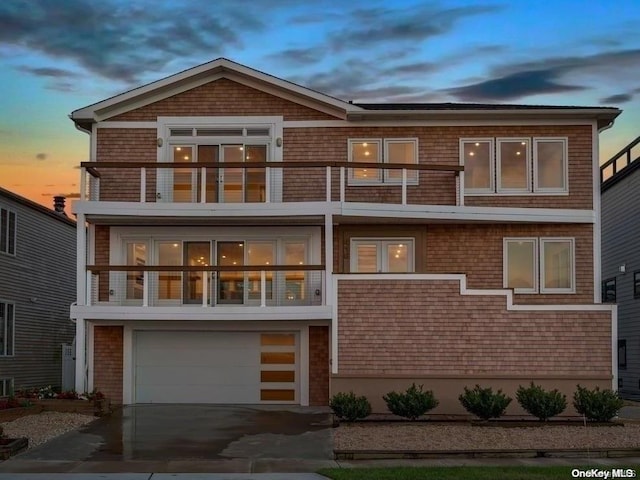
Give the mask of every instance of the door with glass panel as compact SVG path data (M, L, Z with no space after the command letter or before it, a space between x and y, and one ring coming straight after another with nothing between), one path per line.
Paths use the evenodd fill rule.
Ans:
M190 304L210 304L210 295L207 293L205 300L205 294L208 290L208 286L210 282L210 272L207 270L211 263L211 245L209 241L203 242L184 242L183 253L183 265L193 267L202 267L203 271L192 271L184 272L183 277L183 303Z
M172 202L188 203L197 201L198 183L198 170L188 165L195 161L194 154L192 146L180 145L182 146L173 146L172 153L172 159L174 163L184 165L184 167L174 168L172 171L172 189L171 198Z
M217 279L216 294L216 304L244 304L244 272L232 270L226 271L218 271ZM222 241L216 243L216 258L218 266L239 267L244 266L244 249L245 245L243 241Z
M125 290L125 303L141 304L144 296L144 271L126 271ZM126 242L125 246L126 254L126 266L145 266L147 262L147 247L146 243L138 242Z
M220 169L219 180L219 201L223 203L265 202L265 169L261 167L250 168L248 165L246 168L234 167L225 167ZM221 163L247 163L262 162L266 161L266 145L221 145Z
M275 242L271 241L248 241L247 246L246 259L248 265L255 265L263 267L263 270L259 270L246 272L247 280L247 290L246 303L257 305L262 301L263 279L264 276L264 294L265 304L269 305L274 303L274 273L269 267L275 264Z
M182 297L182 274L180 271L169 270L160 272L154 272L154 290L151 297L157 299L158 304L180 304ZM156 243L157 265L182 267L182 242L172 241L162 241Z
M312 290L311 285L312 280L310 276L314 273L320 274L320 272L307 272L303 270L281 272L284 287L281 292L281 301L283 305L307 305L311 304L311 299L310 292L315 290L315 286ZM297 265L302 266L307 263L306 241L284 241L284 265ZM320 288L320 283L318 278L318 288Z

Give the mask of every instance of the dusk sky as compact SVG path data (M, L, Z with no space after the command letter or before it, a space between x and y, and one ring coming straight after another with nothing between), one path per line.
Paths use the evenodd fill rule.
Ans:
M89 136L76 130L68 117L70 112L136 86L142 85L222 56L242 64L346 100L377 102L465 102L613 106L624 110L612 129L601 134L601 162L607 159L640 134L640 0L535 0L439 1L316 0L310 3L291 0L141 1L129 0L2 0L0 8L0 186L51 207L53 195L77 196L79 179L78 163L89 159Z

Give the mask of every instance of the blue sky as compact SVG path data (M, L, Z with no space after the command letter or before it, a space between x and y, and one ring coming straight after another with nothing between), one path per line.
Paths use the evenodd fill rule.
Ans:
M469 102L615 106L624 110L613 128L601 134L601 156L604 161L640 134L640 17L639 0L594 1L582 0L411 1L255 0L249 3L234 0L150 1L122 0L3 0L0 9L0 186L50 206L52 195L63 194L73 197L78 189L78 162L88 160L88 136L76 130L67 115L73 110L221 56L345 100L389 102Z

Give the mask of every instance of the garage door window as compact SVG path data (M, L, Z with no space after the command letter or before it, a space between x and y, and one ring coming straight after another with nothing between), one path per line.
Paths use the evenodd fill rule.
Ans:
M296 360L296 348L295 333L263 333L261 337L261 369L260 378L261 382L260 395L260 400L270 402L295 402Z

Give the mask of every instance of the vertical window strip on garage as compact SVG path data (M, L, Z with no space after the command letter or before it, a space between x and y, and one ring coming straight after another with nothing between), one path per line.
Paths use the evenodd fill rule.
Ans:
M261 384L260 397L261 401L292 402L296 401L295 388L296 351L295 333L263 333L261 337Z

